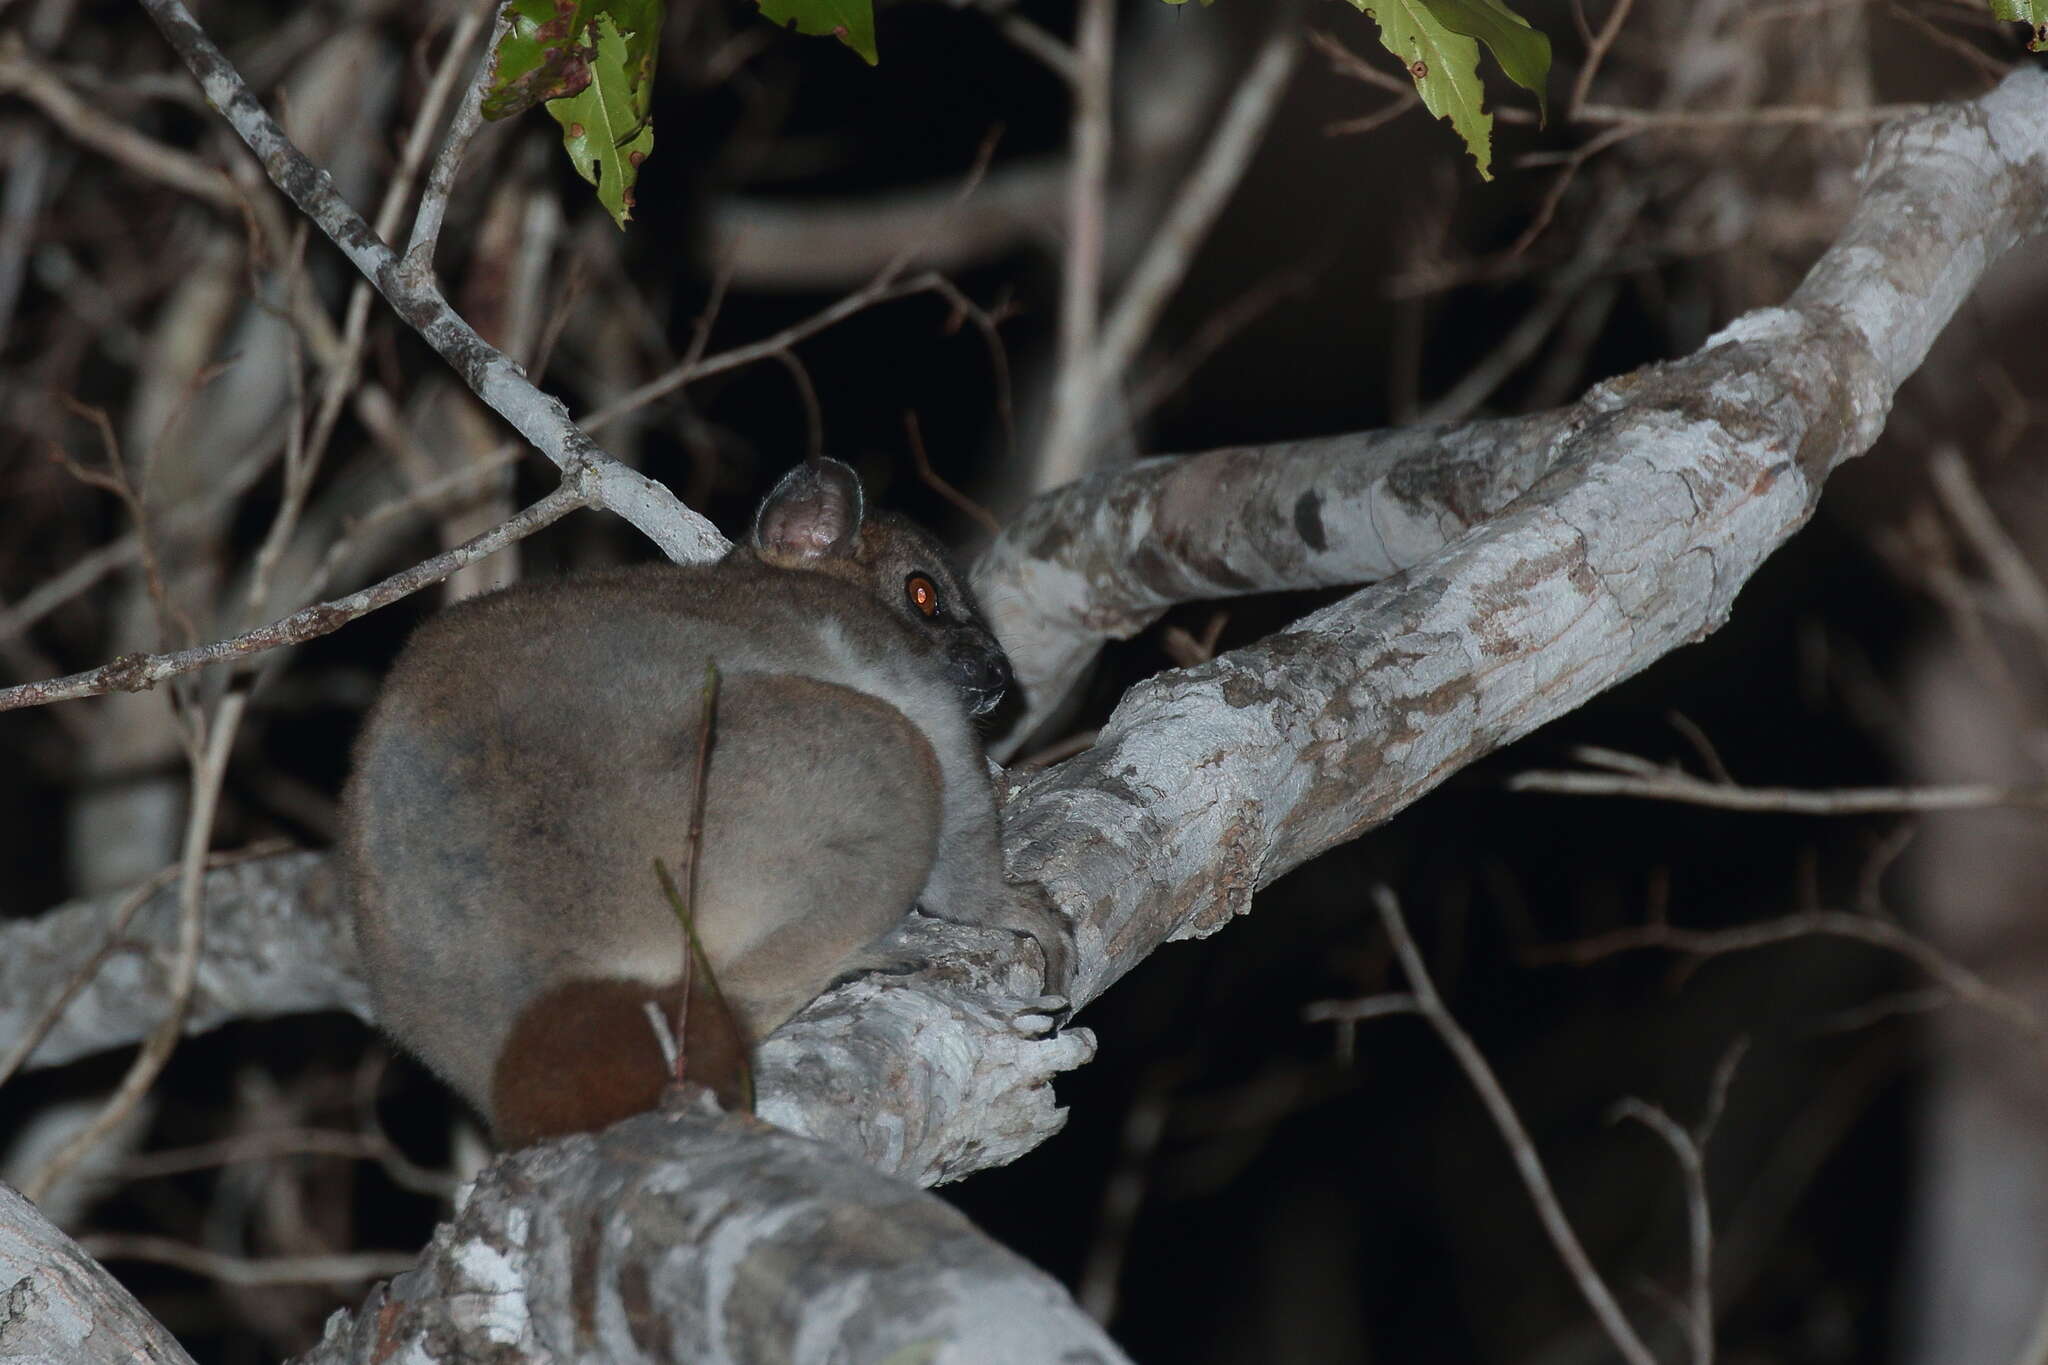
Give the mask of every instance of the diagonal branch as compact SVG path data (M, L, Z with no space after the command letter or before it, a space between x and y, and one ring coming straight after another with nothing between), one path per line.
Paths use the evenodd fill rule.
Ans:
M196 77L209 100L260 159L271 180L333 241L394 308L478 395L568 476L587 468L591 473L584 485L593 504L620 514L679 563L715 558L727 546L722 536L661 486L606 454L571 420L563 403L533 386L513 361L483 340L444 299L425 268L410 269L339 194L328 177L289 140L180 0L139 0L145 10Z

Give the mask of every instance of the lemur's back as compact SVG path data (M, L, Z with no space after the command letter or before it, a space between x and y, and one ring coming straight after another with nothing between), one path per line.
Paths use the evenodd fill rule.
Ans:
M524 586L452 608L421 628L396 665L362 735L344 805L345 853L357 903L358 938L382 1022L514 1140L606 1122L652 1104L663 1078L642 1001L675 1004L686 942L653 868L658 857L679 877L685 868L707 662L720 672L693 913L720 988L734 1004L745 1048L848 971L881 965L870 946L924 896L942 913L982 923L1012 923L1020 889L1003 883L988 779L963 701L1007 680L1007 667L949 567L927 568L929 537L870 521L865 542L785 568L750 550L713 566L646 568ZM1049 942L1041 902L1033 898L1016 926ZM925 628L941 596L959 598L952 617ZM776 512L794 474L762 510Z
M909 909L929 872L938 824L936 765L925 739L892 704L819 678L762 672L755 642L726 623L692 616L686 596L649 593L657 577L740 578L718 566L576 580L506 594L443 614L409 648L357 754L363 785L348 819L355 866L367 870L360 944L373 963L380 1019L472 1101L486 1108L492 1067L534 981L585 978L668 984L681 974L683 937L652 866L658 856L678 875L686 867L688 816L707 659L719 660L720 678L695 915L725 991L755 1037L824 988L838 959L887 930ZM792 926L820 960L779 989L758 986L748 958L775 929ZM793 613L770 606L753 625L792 640L808 632ZM417 919L423 897L437 906L430 924Z

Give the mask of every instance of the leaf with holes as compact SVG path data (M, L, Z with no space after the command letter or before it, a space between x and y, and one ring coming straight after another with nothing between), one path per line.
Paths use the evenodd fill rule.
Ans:
M633 65L629 45L614 19L607 14L596 17L588 27L590 81L579 94L549 102L546 109L564 129L564 148L580 174L597 188L598 199L622 229L629 218L638 167L652 151L653 134L647 111L651 90L643 65Z
M628 72L638 72L635 84L644 87L651 74L664 11L661 0L512 0L503 8L510 25L494 53L491 78L481 107L485 119L507 118L543 102L577 95L589 85L591 46L588 24L601 15L610 15L626 41Z
M494 120L510 117L547 100L569 96L581 91L589 82L587 50L582 37L588 17L582 0L513 0L504 7L509 26L494 54L491 75L481 106L483 117Z
M777 24L803 34L835 36L872 66L878 62L872 5L872 0L757 0L762 15Z
M1992 11L1996 19L2026 24L2030 30L2027 46L2030 51L2040 51L2048 47L2048 0L1992 0Z
M1482 179L1490 180L1490 140L1493 118L1483 107L1483 88L1478 75L1478 42L1450 30L1441 23L1422 0L1350 0L1378 25L1381 44L1404 63L1426 108L1435 117L1448 120L1467 147Z

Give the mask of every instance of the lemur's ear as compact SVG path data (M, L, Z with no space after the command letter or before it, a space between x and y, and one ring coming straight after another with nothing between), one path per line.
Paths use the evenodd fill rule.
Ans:
M836 460L822 457L807 461L788 472L762 502L753 527L753 546L766 562L797 568L813 560L851 555L863 518L863 493L853 469Z

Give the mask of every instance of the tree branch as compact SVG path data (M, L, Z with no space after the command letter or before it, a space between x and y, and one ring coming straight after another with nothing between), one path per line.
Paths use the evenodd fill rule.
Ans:
M10 1359L63 1361L70 1365L194 1365L191 1358L170 1334L119 1282L16 1191L0 1182L0 1287L0 1347Z
M592 502L625 518L678 563L713 559L727 547L724 538L665 488L612 458L573 423L561 402L534 387L509 358L483 340L442 297L426 269L410 269L335 190L330 179L290 141L179 0L139 0L146 11L195 76L210 101L261 160L270 179L333 241L394 308L458 373L479 398L508 421L567 476L589 470L584 487Z

